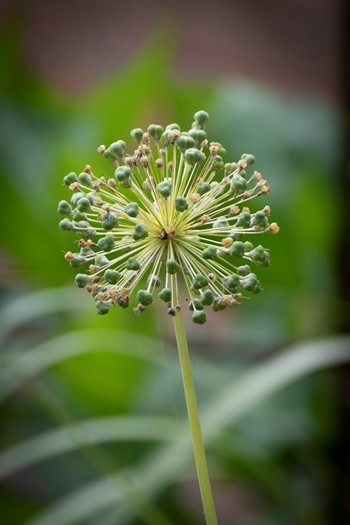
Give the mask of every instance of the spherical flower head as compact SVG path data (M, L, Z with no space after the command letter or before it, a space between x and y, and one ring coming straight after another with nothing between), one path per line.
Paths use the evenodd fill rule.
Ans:
M97 151L112 163L111 178L96 177L89 165L78 175L72 171L63 178L72 193L70 201L59 201L58 211L61 216L60 226L62 230L75 232L79 237L77 253L67 252L64 257L75 268L80 268L75 280L78 287L85 288L95 300L98 314L105 315L115 305L126 308L134 301L134 310L138 315L158 298L166 304L170 315L174 316L181 309L180 280L185 284L187 301L195 324L206 323L205 307L217 312L235 306L249 293L259 293L262 285L249 265L266 266L270 265L270 254L262 245L251 242L257 234L278 233L278 224L269 221L270 206L253 212L247 205L258 197L269 193L269 186L260 173L251 169L256 159L250 154L243 154L237 162L223 162L226 151L220 143L208 141L205 129L209 116L205 111L197 111L190 131L182 132L176 123L164 127L151 123L146 133L139 127L131 131L135 149L127 153L126 143L121 139L108 146L100 145ZM82 266L89 269L82 274Z

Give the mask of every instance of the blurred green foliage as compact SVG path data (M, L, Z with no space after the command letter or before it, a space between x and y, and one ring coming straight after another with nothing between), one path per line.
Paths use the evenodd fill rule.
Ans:
M182 433L185 412L180 377L167 318L154 308L136 320L132 312L117 311L101 319L81 291L74 289L41 290L21 299L25 291L72 284L74 273L61 256L73 240L57 227L56 203L67 195L61 179L68 172L90 163L96 173L107 174L109 168L96 152L97 145L128 137L130 129L156 121L175 121L187 127L195 110L205 108L211 113L209 136L222 141L233 160L247 150L257 156L257 167L271 183L272 193L266 199L281 227L281 233L266 240L274 264L264 272L264 292L232 314L223 312L215 328L192 327L189 335L193 353L199 352L194 369L208 437L211 464L222 525L321 524L335 469L324 450L332 436L334 379L331 373L321 373L284 388L263 403L248 404L240 422L234 415L247 401L255 370L262 377L272 369L254 368L246 386L239 382L251 363L289 342L332 333L339 306L334 291L337 198L332 167L338 155L338 117L335 110L318 101L289 100L253 82L195 83L172 78L169 58L171 51L155 43L124 70L78 98L69 97L23 68L18 50L18 35L12 28L1 38L0 144L3 224L0 233L3 263L8 279L2 281L2 388L3 449L47 431L99 417L114 417L117 430L127 432L120 441L93 438L85 445L86 431L68 430L74 445L70 452L31 465L3 481L1 500L4 525L24 523L62 498L60 505L33 523L140 524L201 524L201 510L186 441L174 442L161 430L170 418ZM334 342L318 359L316 346L310 371L347 359L341 343ZM298 352L294 362L302 377L308 369ZM158 423L161 444L145 437ZM227 405L227 410L212 431L214 415ZM92 492L76 493L91 483L97 484ZM131 494L128 483L135 478L138 492ZM132 421L117 419L122 416L139 418L133 428ZM271 376L266 375L264 384L273 384Z

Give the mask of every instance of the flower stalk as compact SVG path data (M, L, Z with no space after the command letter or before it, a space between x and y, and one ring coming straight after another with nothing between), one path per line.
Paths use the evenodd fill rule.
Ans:
M185 394L186 404L194 454L197 474L204 511L207 525L218 525L208 470L200 421L195 391L185 330L182 313L181 312L173 318L183 384Z

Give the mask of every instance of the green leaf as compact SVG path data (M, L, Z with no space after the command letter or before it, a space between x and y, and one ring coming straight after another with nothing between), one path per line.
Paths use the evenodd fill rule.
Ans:
M97 330L84 330L65 333L39 344L33 349L22 352L18 351L13 359L9 359L10 355L6 356L6 365L1 367L0 376L0 401L4 400L18 389L24 381L49 367L66 360L80 355L95 352L104 352L122 354L143 359L146 355L151 362L161 364L160 357L154 350L159 345L158 341L144 336L121 331L95 329ZM116 344L116 340L123 342Z
M89 305L82 298L81 294L77 293L77 289L72 287L62 288L46 289L38 291L8 300L2 308L0 312L0 344L3 344L6 339L14 330L22 325L30 323L39 318L42 318L48 315L74 311L82 313L89 310Z
M0 402L6 399L20 388L25 381L52 366L69 359L90 353L115 353L144 360L147 355L147 360L155 365L163 367L164 363L162 356L159 352L160 345L159 340L143 335L120 330L95 329L68 332L47 340L39 344L34 348L23 351L11 349L0 357ZM199 359L197 361L200 366L200 377L205 385L208 381L222 383L223 378L228 377L228 371L222 370L215 366ZM170 366L178 368L177 358L169 360Z
M7 449L0 454L0 479L14 472L55 456L71 451L84 446L89 446L107 442L128 441L170 441L184 423L170 418L157 416L115 416L91 419L68 425L46 432L21 442Z

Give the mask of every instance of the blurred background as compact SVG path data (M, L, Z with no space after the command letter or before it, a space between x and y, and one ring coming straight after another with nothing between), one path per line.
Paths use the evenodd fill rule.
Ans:
M220 525L345 525L350 523L350 457L349 450L350 380L349 305L350 301L349 176L349 68L346 53L349 13L348 1L333 0L239 0L152 2L34 0L27 2L1 0L0 5L0 165L1 180L0 283L0 400L1 404L0 469L1 525L142 525L200 525L204 523L191 450L185 438L180 444L172 439L178 430L187 436L186 415L171 321L157 304L137 319L132 311L116 310L105 317L97 317L92 301L73 286L75 271L63 260L63 253L72 247L73 238L58 229L57 202L67 196L61 177L90 163L96 173L109 174L110 166L96 154L97 145L128 137L131 129L157 122L163 125L174 121L189 129L194 111L205 109L212 115L207 128L209 139L222 141L233 161L247 150L256 156L258 168L268 180L273 191L266 199L281 230L279 235L266 238L266 246L271 249L272 266L258 272L265 290L233 312L222 312L201 328L186 320L210 469Z

